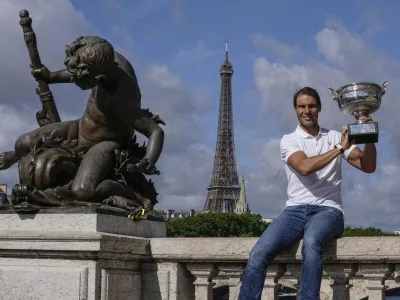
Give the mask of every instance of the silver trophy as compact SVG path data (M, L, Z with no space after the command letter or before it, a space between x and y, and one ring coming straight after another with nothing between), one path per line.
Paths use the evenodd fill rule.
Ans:
M337 101L340 109L345 115L353 115L357 121L352 124L348 124L348 131L349 141L353 140L355 144L359 144L374 143L378 142L379 132L377 122L370 122L359 119L362 116L368 116L375 112L380 108L382 96L386 93L388 82L386 81L380 86L374 83L363 82L346 85L335 91L331 88L328 89L333 100Z

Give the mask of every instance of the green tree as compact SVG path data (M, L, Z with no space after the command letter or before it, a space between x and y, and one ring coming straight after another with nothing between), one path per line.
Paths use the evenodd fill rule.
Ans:
M243 214L229 213L202 213L195 216L169 220L166 221L168 237L258 237L262 234L269 224L263 221L261 215L247 213Z
M158 217L164 217L164 211L162 210L154 210L150 212L150 215Z
M344 232L343 236L348 237L367 236L392 236L396 235L395 233L387 232L385 232L378 228L371 227L365 228L360 228L362 227L356 228L346 227L344 231Z
M170 237L259 237L270 224L263 221L261 215L247 213L243 214L229 213L202 213L195 216L176 219L166 220L167 230L167 236ZM395 236L396 234L389 232L385 232L378 228L371 227L365 228L358 228L346 227L343 235L344 237L371 236Z

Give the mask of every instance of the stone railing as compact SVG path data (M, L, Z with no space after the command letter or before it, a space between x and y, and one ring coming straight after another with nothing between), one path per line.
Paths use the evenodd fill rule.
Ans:
M96 207L75 207L77 208L43 209L36 213L17 213L11 210L0 210L0 300L40 299L45 300L111 300L237 300L242 274L251 249L257 240L256 238L165 238L166 230L164 222L153 220L134 222L117 212L104 211ZM393 237L343 238L329 243L325 250L324 276L321 288L321 300L331 299L340 300L357 299L382 300L391 291L400 290L400 277L395 279L390 275L400 269L400 236ZM301 269L301 243L289 248L277 258L268 269L262 299L284 299L280 293L292 294L291 299L295 298L299 286Z
M237 299L240 286L241 275L251 249L256 242L256 238L153 238L150 242L151 256L152 262L142 262L143 299L193 300L211 300L219 297L213 295L229 293L229 300ZM321 300L333 300L360 299L379 300L384 299L387 292L400 287L400 280L394 279L391 275L395 271L400 269L400 237L358 237L354 238L342 238L329 243L324 250L324 274L321 289ZM292 246L277 257L267 272L262 299L279 299L278 292L284 287L296 295L300 280L301 262L301 243Z

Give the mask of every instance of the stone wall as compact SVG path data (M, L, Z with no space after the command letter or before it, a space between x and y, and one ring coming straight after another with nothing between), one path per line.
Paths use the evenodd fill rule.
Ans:
M321 291L321 299L325 300L362 299L369 296L370 300L379 300L384 299L386 289L400 288L400 281L391 277L392 272L400 269L400 237L357 237L353 238L342 238L329 243L324 250L324 276ZM155 238L150 240L152 260L159 264L165 264L169 262L180 263L180 268L188 270L192 276L195 292L186 286L184 290L176 291L179 295L185 294L186 299L212 299L212 288L223 284L229 286L230 299L237 299L237 295L240 284L240 278L250 251L257 239L253 238ZM277 291L283 285L297 289L300 281L301 259L301 249L302 243L300 242L285 251L277 257L267 272L267 278L265 282L263 299L278 299ZM176 297L175 292L170 292L163 298L154 298L155 300L164 299L182 299Z
M78 208L67 210L42 210L36 214L17 214L13 212L0 211L0 300L52 300L56 299L75 300L212 300L214 296L229 292L229 300L237 300L241 277L250 251L257 239L253 238L165 238L165 223L147 220L134 222L124 216L116 214L112 215L92 208ZM387 289L400 288L400 281L390 276L395 271L400 271L400 236L387 237L342 238L328 244L324 252L324 277L321 290L321 300L363 299L368 296L370 300L382 300ZM262 300L278 299L278 291L284 286L296 293L300 280L301 258L301 242L283 252L268 269Z

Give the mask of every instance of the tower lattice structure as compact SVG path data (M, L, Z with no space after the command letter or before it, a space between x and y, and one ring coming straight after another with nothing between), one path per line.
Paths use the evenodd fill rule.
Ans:
M234 212L239 198L241 189L238 178L236 160L234 140L233 112L232 109L232 84L233 66L228 59L228 44L226 41L226 50L225 61L220 65L221 85L219 114L217 138L214 162L212 176L203 210L213 212Z

